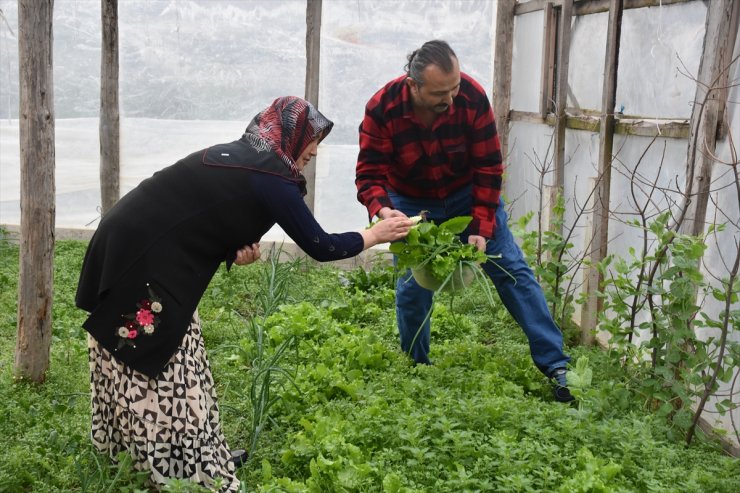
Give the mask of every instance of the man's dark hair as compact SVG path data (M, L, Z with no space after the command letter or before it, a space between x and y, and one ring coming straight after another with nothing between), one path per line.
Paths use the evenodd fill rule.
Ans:
M422 73L429 65L436 65L442 69L445 73L450 73L453 69L453 65L452 58L457 59L456 55L447 42L440 40L433 40L425 43L418 49L409 54L407 57L408 62L404 68L408 76L416 81L419 85L423 84Z

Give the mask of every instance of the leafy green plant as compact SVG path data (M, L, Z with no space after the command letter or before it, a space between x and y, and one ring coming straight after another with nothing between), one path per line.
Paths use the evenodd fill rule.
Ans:
M269 398L280 397L268 412L253 458L236 472L244 491L269 492L347 491L369 493L547 491L665 491L729 493L740 491L740 461L727 456L702 434L689 448L677 440L669 423L635 403L631 376L598 348L573 347L573 357L587 356L594 377L587 392L588 411L577 415L550 401L550 387L532 364L526 339L504 308L487 308L480 283L473 284L452 308L439 309L440 324L435 366L412 366L398 348L392 289L373 299L372 317L365 312L369 293L340 286L337 268L291 263L285 266L286 295L278 310L265 319L257 295L265 286L261 281L273 267L269 262L259 262L245 268L221 269L198 309L206 326L204 335L215 377L225 437L235 447L251 438L251 405L248 394L255 376L251 364L257 357L257 346L247 324L218 314L227 305L263 324L263 355L265 363L291 335L298 350L284 352L278 366L291 371L298 387L272 384ZM90 444L89 380L84 332L76 330L85 318L70 302L85 249L83 243L58 242L55 270L55 331L64 337L52 342L52 362L46 384L37 386L13 382L11 368L14 338L18 247L0 243L0 271L7 281L0 293L0 436L6 445L0 452L0 492L145 492L145 473L137 472L125 459L114 465ZM217 289L246 291L231 305L212 292ZM172 481L164 491L203 491L191 483ZM243 357L232 358L241 341L245 342ZM729 284L725 292L734 300L737 284ZM71 327L60 332L57 320Z
M571 367L567 375L567 380L568 386L578 402L579 411L582 411L592 397L588 393L592 383L593 372L589 365L589 359L585 356L581 356L577 360L575 365Z
M255 343L256 356L252 362L252 381L249 389L248 396L252 411L251 434L249 453L249 458L253 457L257 444L258 439L270 418L269 414L273 406L280 401L282 393L276 391L284 388L286 384L291 384L300 392L291 373L281 365L281 361L288 350L294 346L294 336L290 337L281 343L275 351L270 353L266 351L264 327L252 320L250 324Z
M584 258L575 258L572 238L576 227L572 225L565 233L561 232L564 228L565 202L563 195L558 193L550 211L550 229L543 229L539 221L536 229L529 230L528 226L535 214L534 210L522 215L511 226L512 234L521 240L521 248L537 279L542 287L553 317L564 332L577 332L572 321L577 301L574 296L577 286L573 275L581 268Z
M249 460L254 456L258 440L270 418L270 412L273 406L279 402L282 394L276 391L288 385L292 385L297 388L293 375L283 365L284 357L289 350L296 347L295 336L291 335L280 343L273 351L269 344L269 339L265 333L264 322L269 316L278 311L281 305L287 300L289 280L296 262L280 262L282 246L271 250L260 288L256 296L258 306L262 312L262 322L252 318L248 323L250 337L240 340L237 358L250 368L251 383L249 387L247 396L251 409Z
M380 289L393 289L396 279L396 275L395 270L382 259L378 256L369 271L362 267L358 267L350 271L341 273L339 278L339 282L346 287L368 293L372 293Z
M404 241L391 244L389 250L396 255L398 268L402 270L410 269L418 284L433 291L454 293L466 287L476 280L480 280L490 305L495 304L491 288L486 281L487 277L481 267L482 262L490 262L501 268L495 261L501 255L489 255L472 244L463 244L459 237L472 220L472 216L457 216L437 225L432 221L419 223L412 227ZM413 348L415 342L432 313L433 306L431 306L409 346ZM515 282L515 278L509 274ZM449 302L453 302L454 296Z
M600 267L606 275L604 309L600 318L602 328L612 333L611 343L626 367L630 367L634 376L632 384L636 392L644 397L645 405L667 419L691 440L691 430L702 410L692 411L691 404L698 400L702 402L719 390L719 382L729 382L736 367L737 356L740 352L738 343L726 338L737 318L729 308L717 319L713 319L706 313L700 311L699 300L709 295L721 300L734 298L731 284L715 289L705 280L699 264L708 243L705 238L675 233L668 225L671 218L670 211L659 215L647 225L644 244L653 243L653 248L644 247L640 253L630 249L630 259L608 258ZM730 399L719 401L717 411L722 414L737 407ZM720 329L720 337L700 337L699 331L707 328ZM644 306L647 316L642 321L635 316Z
M399 270L426 268L436 280L443 284L449 283L453 275L464 267L479 269L479 265L490 258L485 252L479 251L475 245L461 243L459 236L472 220L472 216L459 216L448 220L438 225L433 222L422 222L412 227L404 241L391 244L389 250L397 256Z

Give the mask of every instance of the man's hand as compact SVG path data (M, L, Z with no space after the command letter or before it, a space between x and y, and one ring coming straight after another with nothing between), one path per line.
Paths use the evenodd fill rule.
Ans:
M378 211L377 216L382 219L388 219L394 217L398 217L407 218L407 216L402 212L398 210L387 207L383 207Z
M236 258L234 262L237 265L246 265L254 262L260 258L260 252L258 243L254 243L251 245L246 245L241 249L236 252Z
M471 244L475 245L479 251L485 251L486 249L486 240L484 237L476 235L470 235L468 238L468 243Z

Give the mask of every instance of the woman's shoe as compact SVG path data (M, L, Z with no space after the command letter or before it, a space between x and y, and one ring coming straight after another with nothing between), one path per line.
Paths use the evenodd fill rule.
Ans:
M248 457L248 452L243 449L234 449L230 451L231 456L230 461L234 464L235 468L239 468L247 461Z

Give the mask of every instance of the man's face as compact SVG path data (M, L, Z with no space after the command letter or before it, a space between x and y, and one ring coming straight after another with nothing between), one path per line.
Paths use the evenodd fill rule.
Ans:
M422 73L422 84L408 77L407 82L411 90L413 104L417 107L423 109L439 114L446 112L452 104L454 97L458 94L460 85L460 73L458 61L453 57L453 70L449 73L445 73L441 68L436 65L430 65L426 67Z

